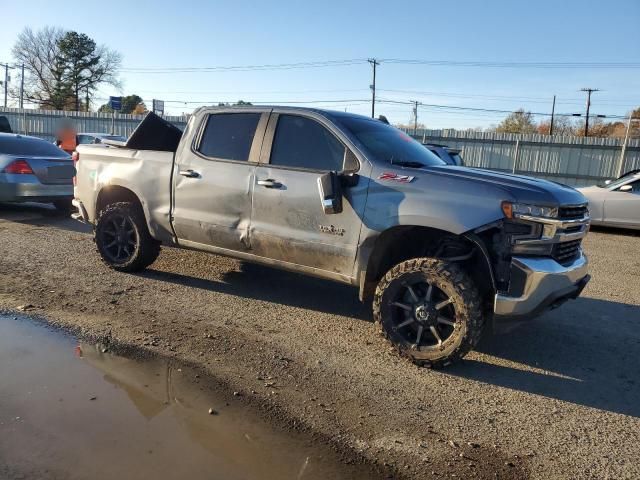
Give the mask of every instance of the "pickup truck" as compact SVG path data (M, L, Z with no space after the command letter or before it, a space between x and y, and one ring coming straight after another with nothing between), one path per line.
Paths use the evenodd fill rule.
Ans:
M154 262L163 245L210 252L357 286L360 300L371 303L376 325L401 354L422 366L443 367L461 358L477 344L485 325L525 319L579 295L590 278L581 243L589 228L589 214L584 196L571 187L548 181L463 167L448 166L418 142L397 129L378 120L347 113L304 108L250 107L203 107L193 112L183 132L150 113L125 142L106 141L103 145L80 145L74 155L77 173L74 204L79 210L76 218L93 225L98 252L109 267L118 271L137 272Z

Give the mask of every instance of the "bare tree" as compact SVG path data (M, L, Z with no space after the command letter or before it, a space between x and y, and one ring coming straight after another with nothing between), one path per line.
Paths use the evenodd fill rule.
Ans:
M65 105L60 103L60 98L56 99L55 91L58 86L59 79L54 72L57 63L56 59L59 53L59 42L65 33L62 29L55 27L46 27L36 32L27 26L19 35L11 52L17 64L25 64L24 97L28 102L35 103L44 108L57 109L62 109ZM12 89L12 96L17 97L20 93Z

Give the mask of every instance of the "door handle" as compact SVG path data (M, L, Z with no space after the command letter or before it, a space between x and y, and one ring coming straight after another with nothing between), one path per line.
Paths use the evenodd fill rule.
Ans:
M191 169L187 169L189 170L180 170L179 173L181 175L190 178L197 178L200 176L199 173Z
M282 187L282 183L272 179L268 179L264 180L258 180L257 183L258 185L263 186L267 188L280 188Z

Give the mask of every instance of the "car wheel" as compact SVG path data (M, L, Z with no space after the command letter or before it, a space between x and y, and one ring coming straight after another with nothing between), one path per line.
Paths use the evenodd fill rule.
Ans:
M462 358L477 344L481 336L483 324L480 296L472 280L460 266L454 263L431 258L418 258L405 261L392 268L380 281L376 289L373 305L374 318L382 334L398 349L399 353L419 365L433 367L446 366Z
M104 263L113 269L125 272L133 272L143 270L155 261L160 251L160 243L150 235L142 210L139 206L129 202L120 202L109 205L100 212L95 231L95 240L98 251Z

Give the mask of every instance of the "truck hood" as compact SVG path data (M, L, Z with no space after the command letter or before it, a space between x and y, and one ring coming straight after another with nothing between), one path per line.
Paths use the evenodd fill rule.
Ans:
M572 187L551 181L518 175L473 168L446 166L434 166L425 168L430 174L449 180L473 183L500 189L504 191L506 200L512 199L520 203L533 204L545 206L569 205L587 203L586 198L578 191Z

